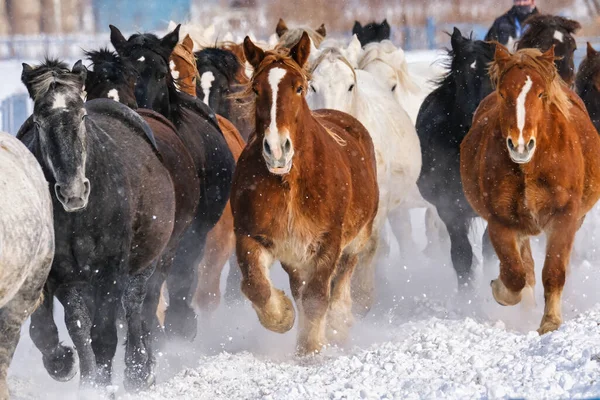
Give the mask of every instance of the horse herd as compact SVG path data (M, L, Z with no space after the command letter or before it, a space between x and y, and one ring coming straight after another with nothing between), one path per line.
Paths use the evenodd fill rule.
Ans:
M298 354L318 353L325 344L344 344L355 317L366 315L373 303L376 291L375 266L389 254L390 238L382 232L388 220L403 255L413 247L409 212L413 208L425 207L426 230L431 246L440 241L440 217L450 237L452 262L461 288L472 286L473 252L467 234L471 220L479 215L489 222L484 247L486 256L498 254L501 276L491 283L493 296L502 306L533 302L534 268L528 236L546 233L548 241L542 277L546 304L539 334L551 332L561 326L561 295L574 238L585 216L600 197L600 97L600 54L590 46L575 80L573 56L577 23L560 17L536 16L514 53L500 44L473 40L454 28L446 69L408 65L401 49L373 34L354 36L349 44L326 38L326 27L289 29L282 19L275 29L280 43L273 47L246 37L242 43L226 42L196 50L199 39L182 34L194 26L178 26L162 38L146 33L125 38L116 26L109 27L115 52L107 49L86 52L91 68L79 61L72 67L51 58L36 66L23 65L22 81L34 102L34 111L15 137L0 135L0 210L0 399L8 399L6 376L23 322L31 315L30 335L50 376L62 382L74 378L79 364L80 386L105 388L112 384L112 364L118 341L116 320L123 317L127 330L124 377L126 390L141 390L154 383L157 350L168 338L194 339L197 327L196 310L212 311L220 304L220 272L229 259L233 267L225 299L243 293L250 301L263 327L281 334L292 329L298 312ZM64 305L66 327L77 351L60 343L53 315L54 296ZM278 259L288 275L295 304L269 279L269 268Z

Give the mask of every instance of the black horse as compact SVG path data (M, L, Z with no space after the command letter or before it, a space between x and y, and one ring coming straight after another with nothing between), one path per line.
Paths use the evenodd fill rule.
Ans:
M576 91L583 101L586 107L592 121L599 133L600 131L600 52L596 51L588 41L587 46L587 54L585 58L580 64L575 83Z
M449 52L449 71L438 83L437 88L426 98L419 111L416 126L422 149L422 169L417 184L424 198L436 206L440 216L446 225L450 236L452 261L458 277L459 285L463 286L471 280L473 252L467 236L471 220L476 216L466 199L463 192L460 174L460 144L470 129L473 115L481 100L492 92L492 85L487 72L488 64L493 60L495 48L493 44L464 37L455 27L451 39L452 48Z
M381 23L372 22L364 26L363 27L359 21L355 21L355 23L352 30L352 34L356 34L362 46L372 42L380 42L387 39L390 39L391 29L389 24L385 18Z
M526 30L522 37L518 42L517 49L528 48L537 48L543 52L547 51L554 44L556 57L555 64L560 75L565 82L569 85L573 85L575 77L574 57L574 53L577 48L576 42L573 36L581 27L579 22L558 16L548 15L534 15L526 20Z
M76 372L74 353L71 349L59 343L58 332L53 317L53 296L57 297L64 307L66 325L77 351L82 385L111 385L112 363L117 344L116 315L122 303L125 309L128 329L125 382L126 387L137 389L153 383L155 360L149 341L149 330L142 317L141 310L147 282L172 235L175 207L175 197L172 180L160 161L152 131L139 116L124 105L108 100L96 100L84 104L82 97L87 71L79 60L70 71L65 63L54 60L47 60L35 68L23 63L22 80L34 102L34 113L21 127L18 136L28 147L40 163L53 191L56 253L46 285L43 304L32 315L30 333L33 341L43 355L44 365L51 376L62 381L71 379Z
M184 235L174 260L174 264L167 281L169 296L169 305L165 317L165 328L170 335L189 339L194 338L197 330L196 316L190 304L197 279L197 266L203 255L207 233L215 226L223 211L229 197L235 162L216 120L214 112L199 100L177 90L170 72L169 59L179 37L179 26L161 39L152 34L134 34L127 40L118 29L111 25L111 41L118 54L133 65L138 73L135 89L135 96L139 107L157 111L174 124L181 139L191 155L200 181L201 195L197 213L191 226Z
M224 117L233 123L239 131L243 138L247 141L254 128L252 114L248 111L247 102L235 95L242 92L247 80L244 67L236 55L230 50L218 48L207 48L195 53L198 72L200 77L196 82L198 97L204 97L203 78L209 74L212 79L208 95L208 105L218 114Z

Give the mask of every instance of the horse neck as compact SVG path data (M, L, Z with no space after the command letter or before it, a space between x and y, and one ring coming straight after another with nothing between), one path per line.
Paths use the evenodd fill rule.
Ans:
M585 105L590 117L597 127L600 122L600 93L595 88L592 82L586 82L582 89L578 90L580 96Z
M465 85L460 83L453 79L449 85L447 94L450 96L445 99L448 101L447 106L450 107L450 114L452 119L455 124L463 126L468 130L472 123L472 119L476 109L485 96L482 95L482 88L472 87L467 88Z

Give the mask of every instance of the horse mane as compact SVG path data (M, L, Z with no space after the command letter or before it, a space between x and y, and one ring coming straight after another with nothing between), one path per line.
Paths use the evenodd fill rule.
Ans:
M34 67L27 74L31 77L27 84L26 84L30 90L31 97L35 101L44 96L53 88L57 85L61 85L71 89L79 95L82 93L81 83L76 75L72 74L67 64L57 59L51 58L45 58L44 62Z
M364 46L362 56L359 62L358 68L363 69L367 65L375 61L380 61L391 67L394 71L396 76L403 88L413 93L419 92L420 88L411 78L403 50L397 47L389 40L382 40L384 41L370 43Z
M92 63L94 75L100 75L95 78L100 80L100 77L111 79L118 77L134 76L138 74L133 65L128 62L117 54L117 53L106 48L102 48L95 51L84 51L86 58ZM110 71L106 69L101 69L97 68L104 64L109 64L112 68Z
M299 27L297 28L288 29L279 39L277 47L291 48L299 42L302 36L303 32L306 32L316 48L319 48L321 44L326 38L320 34L313 29L309 27Z
M561 113L567 118L569 117L572 104L566 91L567 86L558 74L555 64L541 59L542 52L535 48L528 48L519 50L510 57L502 68L495 60L490 64L489 73L493 86L497 88L504 75L514 67L534 69L544 80L547 88L547 92L546 96L550 104L554 104Z
M312 64L309 71L312 74L316 69L321 63L321 62L327 58L332 62L336 61L341 61L350 68L352 72L354 77L354 81L356 82L357 78L355 69L352 65L344 56L338 48L330 47L322 49L318 57Z

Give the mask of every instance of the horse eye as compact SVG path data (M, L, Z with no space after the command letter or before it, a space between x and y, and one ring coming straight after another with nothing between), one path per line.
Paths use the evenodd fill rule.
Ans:
M540 98L542 98L544 96L544 92L542 92L537 96Z
M393 93L396 89L397 87L397 84L394 84L391 90L392 90Z
M258 90L256 88L252 88L252 89L256 96L257 95L258 97L259 93Z
M312 85L310 85L310 90L314 92L316 92L316 90L314 86Z
M353 84L351 84L348 90L349 92L352 91L355 85Z
M157 79L159 80L163 80L166 76L166 74L162 72L159 72L157 75Z
M299 86L296 91L297 94L301 94L303 91L304 90L302 86Z

